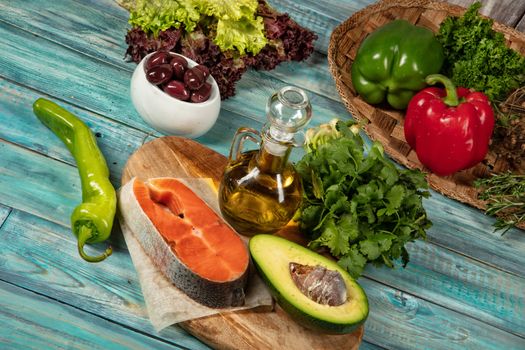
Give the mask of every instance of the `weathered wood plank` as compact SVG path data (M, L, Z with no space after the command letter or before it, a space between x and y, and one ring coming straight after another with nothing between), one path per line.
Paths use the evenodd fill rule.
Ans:
M0 228L1 228L4 222L7 218L11 211L11 208L8 207L0 204Z
M69 217L72 210L81 200L80 182L75 168L65 163L48 158L0 140L0 158L2 162L0 166L0 203L21 210L28 212L65 226L69 226Z
M0 130L0 139L12 142L50 157L57 159L72 165L76 165L72 156L61 140L57 137L39 121L33 113L32 108L33 102L40 97L48 97L39 93L0 78L0 89L2 93L3 101L0 105L0 122L3 126ZM103 153L110 168L111 178L114 184L119 184L122 169L127 159L144 141L148 140L148 134L129 127L125 125L56 100L54 101L82 119L91 129L96 136L98 145Z
M0 78L0 89L5 97L5 102L0 105L0 123L7 127L0 129L0 138L73 165L74 161L66 147L44 126L37 120L32 111L32 103L38 98L47 96L35 91ZM160 135L158 132L146 133L135 129L124 124L74 106L64 101L52 99L63 107L74 113L87 123L95 134L99 135L97 141L108 163L114 185L120 183L120 175L128 156L142 144ZM224 123L218 122L206 135L206 142L211 145L221 154L229 154L229 145L223 142L225 137L232 138L237 128L233 123ZM262 123L232 112L223 111L222 117L232 120L240 120L239 124L259 129Z
M70 228L70 216L72 211L81 201L81 189L77 168L62 161L53 159L29 150L4 141L0 138L0 157L3 161L0 165L0 203L32 214L66 227ZM124 239L117 239L113 236L110 241L113 246L126 249ZM118 225L114 225L114 233L119 231ZM113 183L118 186L120 179ZM50 139L56 138L51 134Z
M4 162L0 163L0 203L28 212L69 228L70 224L70 213L81 201L81 194L80 181L77 168L69 152L54 135L35 119L34 125L45 130L25 135L24 131L31 130L33 122L18 122L16 127L0 130L0 157ZM126 158L120 164L116 161L108 163L115 188L119 187L122 168ZM113 246L126 249L124 240L114 233L119 232L119 226L114 224L113 235L110 241ZM13 120L9 114L0 113L0 123L10 124ZM120 148L116 142L115 152L110 152L109 160L112 155L118 157L118 148L125 149L122 141ZM14 138L13 134L24 133L24 138ZM103 151L107 151L108 147L104 147L103 143L99 143ZM22 96L31 98L31 91L27 91L28 95ZM17 140L23 147L14 146ZM12 136L15 140L4 142L4 137L9 141ZM49 158L46 152L58 160ZM114 131L118 136L119 132L109 128L109 131ZM96 125L99 119L93 119ZM35 152L44 152L43 156ZM6 103L2 107L10 106ZM22 114L18 113L15 119ZM6 81L0 80L0 84ZM102 129L106 133L108 129ZM28 103L29 107L33 100ZM4 91L8 93L7 87ZM58 143L55 148L54 143Z
M337 91L333 78L329 70L327 56L318 52L314 52L308 60L299 63L295 62L286 62L281 64L271 71L264 71L260 74L269 75L293 85L299 86L334 100L338 103L341 103L340 95ZM337 117L343 118L352 115L346 110L341 112Z
M507 0L481 0L482 5L481 12L484 15L492 18L501 23L511 27L515 27L525 12L525 1ZM468 8L473 3L480 0L447 0L447 2L459 5Z
M120 68L106 64L98 60L90 58L79 52L72 51L50 41L35 36L10 25L0 20L0 47L8 48L0 58L0 71L1 76L22 85L28 86L44 93L83 107L100 115L104 115L112 119L121 121L138 129L149 132L153 130L146 125L134 110L129 97L129 84L131 73ZM37 60L38 56L46 59Z
M249 116L263 123L266 122L265 106L269 97L280 88L288 84L268 78L270 77L264 73L256 71L251 71L237 83L237 95L233 98L223 101L222 106L227 109L234 110L243 115ZM343 117L349 115L343 104L335 102L317 94L306 92L309 98L313 107L313 117L310 126L316 125L327 122L334 117Z
M80 105L89 110L147 132L154 131L143 122L134 109L129 99L129 83L132 72L102 62L45 39L40 38L0 21L0 46L11 48L0 59L1 76L41 91L51 96L55 96L75 105ZM265 108L268 97L277 89L285 85L282 81L251 71L244 75L239 85L237 94L234 98L224 101L218 123L235 130L239 124L237 119L228 112L241 114L260 123L265 121ZM309 93L316 110L316 122L326 121L334 116L346 113L343 105L315 93ZM28 47L47 58L45 62L35 62ZM229 143L232 134L222 134L222 143ZM198 140L207 145L208 134Z
M315 49L320 52L326 54L330 40L330 36L335 27L352 15L355 12L375 2L366 0L350 1L336 1L328 3L323 1L308 0L299 2L287 0L269 0L268 2L276 9L281 12L289 13L294 20L302 26L315 32L319 36L314 45Z
M309 9L314 12L320 17L325 17L334 19L341 22L345 20L355 12L378 1L379 0L331 0L328 2L321 2L314 0L303 0L300 4L303 8ZM289 12L293 19L295 15L294 9L298 4L298 3L291 0L268 0L273 7L282 12ZM322 32L323 35L330 34Z
M76 3L89 5L95 7L99 11L106 13L118 18L126 18L127 20L128 15L128 11L118 5L117 1L111 0L70 0L75 3L75 5L71 5L76 7Z
M69 226L69 213L80 200L80 184L75 163L66 147L32 114L32 102L41 95L29 89L16 85L0 78L0 88L5 98L0 107L0 123L6 127L0 128L0 138L9 142L0 142L0 151L2 162L0 162L0 202L34 214L65 226ZM147 134L100 116L59 101L60 104L86 121L95 133L100 133L98 140L101 149L107 159L114 185L119 188L122 169L129 155L146 140L152 139ZM221 142L225 135L230 139L236 131L230 126L218 122L207 137L208 142L225 155L230 147ZM260 128L262 124L246 118L245 125ZM46 156L41 156L27 150L29 149ZM17 144L25 148L16 147L11 144ZM58 160L53 162L48 156Z
M441 207L437 204L430 202L430 205L425 204L430 213L431 211L433 216L432 219L435 220L441 220L439 225L440 229L439 231L431 231L431 241L433 241L444 246L451 247L455 250L461 252L465 251L469 255L479 258L483 260L488 260L491 254L498 254L499 252L498 248L502 241L497 237L490 234L490 229L486 223L488 222L486 218L481 214L477 211L469 212L461 218L457 220L455 219L450 220L450 215L451 211L457 210L463 212L464 208L458 205L451 205L450 207L444 206ZM19 74L26 75L24 84L40 89L44 91L55 91L52 93L58 93L61 91L67 91L65 92L73 91L69 88L64 88L66 84L74 84L77 71L73 70L73 75L67 75L57 76L60 78L66 77L70 82L61 83L57 77L52 74L50 79L47 80L50 85L58 86L58 89L52 90L48 87L42 82L40 82L35 86L32 85L32 79L28 79L33 75L39 75L39 71L47 67L47 64L51 65L49 66L55 65L61 61L59 59L55 60L53 53L54 51L58 50L60 55L67 58L70 54L67 49L63 50L63 43L62 38L67 38L67 35L59 39L54 39L59 41L59 45L51 45L51 48L47 50L42 54L47 55L52 57L50 63L43 63L36 68L23 71L23 72ZM260 96L259 100L257 100L257 104L261 103L262 105L255 107L259 109L254 111L253 107L252 94L251 93L247 94L241 94L239 95L247 98L240 100L236 103L232 103L227 105L224 110L228 112L230 111L242 111L243 115L245 113L244 111L248 110L246 120L247 122L251 122L255 125L260 126L264 118L264 106L266 97ZM220 150L221 153L225 154L227 146L225 146L225 140L228 140L232 137L224 137L229 134L223 130L229 131L230 136L235 128L235 125L239 125L241 123L237 120L231 120L226 118L222 120L227 122L220 124L220 128L212 130L211 136L207 136L207 138L203 139L203 143L207 144L212 147L216 149ZM504 248L502 253L497 256L496 266L501 266L503 265L502 269L509 269L516 274L520 265L519 265L523 258L517 258L514 256L519 254L520 245L522 241L517 240L518 244L513 252L513 243L516 238L511 236L509 240L505 240ZM292 64L289 65L290 68L285 69L283 68L281 72L278 73L283 75L281 76L278 75L272 75L280 80L272 80L278 83L281 81L288 81L288 82L296 80L300 86L307 86L312 89L315 87L310 87L310 85L314 85L318 78L315 74L318 72L313 73L309 72L307 66L302 65L301 63L300 67L305 67L304 70L305 74L300 79L296 78L299 73L297 72L304 72L301 70L293 70L300 65ZM127 71L129 73L130 69L123 69L124 73L121 72L117 69L114 71L118 73L113 73L113 70L108 69L103 67L108 64L104 63L109 61L109 65L114 67L119 65L113 64L113 59L104 59L104 57L100 58L87 60L81 55L79 55L78 60L75 57L74 62L82 65L88 61L89 61L87 65L89 71L93 67L98 68L99 64L103 68L98 72L94 75L99 75L102 71L102 75L107 72L111 72L109 77L113 77L111 74L119 75L125 75ZM87 95L82 98L78 99L74 95L73 98L67 98L67 101L76 104L89 107L87 109L96 110L98 114L93 114L93 124L95 128L97 124L97 119L100 117L99 114L108 116L112 118L112 115L106 111L107 107L108 101L104 101L98 105L98 102L88 101L89 99L84 97L88 96ZM19 46L19 51L18 55L24 52L22 47L26 46L30 47L34 45L33 43L35 39L30 37L32 35L19 35L17 34L10 39L2 43L0 38L0 46L5 47L9 47L15 45L15 47ZM423 329L419 329L415 331L416 337L420 337L416 341L416 343L410 342L410 338L407 343L411 344L409 347L417 348L419 344L419 347L424 347L429 343L424 343L422 334L426 332L429 328L432 332L426 335L431 337L435 334L438 334L438 331L433 330L430 325L432 320L427 320L425 324L423 321L424 326ZM27 135L21 136L23 133L23 122L19 122L13 131L8 131L7 140L18 143L19 139L23 140L23 144L28 145L31 143ZM317 55L320 59L318 63L322 74L325 74L323 78L318 80L323 82L321 84L326 84L327 88L323 87L322 89L316 90L311 90L316 92L323 91L321 95L328 96L329 94L329 75L326 75L327 72L326 67L322 66L326 64L322 55ZM243 89L248 89L257 84L266 81L271 80L272 74L274 73L258 73L253 76L250 81L243 85ZM3 69L9 64L14 64L8 60L10 59L5 59L3 62L1 57L0 60L0 66L2 69L0 74L5 74L2 72L8 71L8 79L19 81L16 69L17 68L16 63L14 69ZM437 269L436 271L432 271L434 277L441 274L445 275L437 280L436 284L446 287L447 278L451 278L451 273L450 271L441 272L441 269ZM378 329L387 330L391 327L391 329L399 329L395 321L388 320L386 321L382 319L380 325L375 327ZM481 340L473 343L464 343L470 346L476 346L481 347L485 346L490 347L496 346L497 341L487 342L486 343L483 334ZM408 339L402 339L407 336L404 334L399 334L396 339L391 342L396 345L391 346L381 343L381 346L390 347L403 347L403 341ZM15 178L17 176L28 176L23 172L25 171L20 162L17 170L12 174L12 178ZM113 52L109 40L106 42L98 42L102 45L106 45L105 51ZM103 83L99 82L95 89L96 93L100 94L103 93ZM84 42L73 47L77 52L83 52L82 47L86 45ZM57 148L56 153L52 156L59 158L67 155ZM476 238L481 237L486 237L482 235L489 233L490 239L486 240L480 240L483 242L479 243L477 242ZM416 267L424 270L421 271L427 271L423 269L429 268L431 264L424 265L426 264L416 264ZM462 281L470 275L467 273L465 273L458 277L453 277L458 279L458 281ZM461 228L466 226L462 224L469 221L474 222L475 224L466 228L462 231ZM400 271L397 278L401 279L405 279L405 273L412 273L405 271ZM459 231L466 236L463 237L463 239L457 237L454 241L456 231ZM458 324L461 324L457 317L457 313L453 313L452 319ZM270 88L261 88L257 94L261 93L265 93L271 90ZM507 261L505 258L506 252L510 252L511 260L507 265ZM116 117L123 123L129 123L126 117ZM25 157L27 156L21 157L25 160L32 161L33 157L30 153L26 153L31 156ZM18 112L24 109L19 106L11 111L14 113ZM99 12L102 10L98 8L94 11L90 12L90 16L96 16L95 12ZM469 325L471 318L463 318L460 322L465 322ZM400 327L403 331L406 327L410 327L410 322L409 323L405 323ZM53 37L53 31L50 31L49 34L45 34L45 32L40 33L45 36ZM432 279L430 278L423 282L423 284L432 284ZM446 319L445 314L446 310L442 310L442 314L440 320ZM482 317L495 317L493 313L489 313ZM325 108L325 112L332 113L334 110L329 108ZM414 289L419 285L415 284L412 284L408 287ZM455 256L453 255L447 255L446 257L447 261L454 261L448 256ZM83 72L80 76L81 79L85 78L87 74ZM376 335L386 334L391 335L388 333L381 333L381 331L376 331ZM35 40L44 43L42 46L46 46L46 40ZM236 117L240 115L231 113L227 115L229 116ZM478 255L479 246L482 248L482 255ZM488 312L487 309L483 309L479 312L483 314ZM472 239L473 241L469 247L466 241ZM80 112L87 116L85 117L90 117L89 113L80 111ZM442 339L446 339L443 334L439 333L439 337ZM109 28L109 31L113 33L117 29L113 28ZM443 209L440 213L434 214L434 211L438 211L438 209ZM18 26L22 26L22 21L14 24ZM55 202L51 201L51 205L47 204L51 208L53 204L59 202L57 201ZM0 193L0 201L3 201L4 196ZM68 71L70 67L66 63L65 70ZM440 204L442 203L439 197L435 200ZM287 72L292 72L291 76L289 77L286 76ZM24 199L22 198L15 200L15 202L20 202ZM16 40L20 40L21 37L24 40L19 43L16 42ZM453 300L455 299L449 295L445 297ZM308 15L316 11L311 12L305 11L306 15ZM120 81L125 83L126 79L122 78L121 77ZM77 174L76 173L76 169L72 169L72 174ZM411 275L407 278L414 279L415 275ZM323 115L324 121L330 117ZM449 239L455 242L449 244L447 242ZM126 96L122 91L119 92L121 96ZM435 341L430 344L437 345L438 341ZM474 286L473 290L477 291L478 286ZM394 286L395 280L394 282L387 280L390 285L391 282ZM376 303L376 309L382 305ZM222 110L221 114L221 118L225 117ZM383 317L383 310L380 310L381 317ZM70 16L64 20L71 21ZM18 188L14 191L19 193L21 192ZM122 166L119 164L114 167L119 168ZM4 184L0 182L0 188L2 188ZM442 226L440 225L445 225L445 229L441 230ZM460 329L458 328L449 327L453 330ZM1 148L0 147L0 152L2 155L4 154ZM58 29L56 29L56 33L62 32ZM243 103L248 106L238 106ZM114 111L121 110L120 108L115 108ZM37 211L41 210L43 211L45 210L39 207ZM433 288L431 293L437 293ZM461 332L451 333L452 334L461 334ZM504 341L502 346L509 343ZM99 109L92 109L94 105ZM465 329L470 332L470 327ZM319 2L319 6L323 6L323 4ZM28 228L28 232L32 232L30 228ZM458 348L461 346L456 344L455 346ZM127 110L133 112L132 108ZM0 18L2 18L3 14L0 14ZM472 308L472 304L467 306ZM515 323L515 319L510 321ZM374 339L369 339L372 343ZM48 165L43 167L46 168L50 166ZM335 108L336 112L340 110ZM246 121L243 118L242 123ZM29 197L29 200L32 200L32 197ZM507 315L505 316L508 318L511 316ZM487 329L484 329L485 332L488 332ZM65 46L73 45L74 44L69 44ZM380 275L378 278L383 279ZM86 26L90 25L86 22ZM138 127L142 129L142 125ZM116 147L119 143L115 143ZM478 332L481 328L477 328ZM46 19L45 22L46 22L50 19ZM469 218L468 215L473 215ZM29 115L30 111L26 113ZM43 174L36 174L41 176ZM24 207L26 204L20 206ZM445 222L449 220L452 222ZM376 317L380 315L373 315ZM60 51L61 50L64 52L60 53ZM119 42L118 45L122 45ZM2 46L4 45L10 45L8 46ZM308 82L309 79L312 82ZM1 129L0 132L4 132ZM31 181L27 181L26 184ZM479 219L482 219L481 223ZM520 231L515 233L521 233ZM489 246L492 244L492 248ZM418 271L415 268L414 271ZM369 281L366 278L365 281ZM437 298L436 300L442 300ZM497 333L501 335L503 333ZM109 18L107 21L110 22ZM44 171L44 177L45 175L45 170ZM59 26L55 28L60 28ZM108 142L111 144L113 142ZM464 231L469 231L467 232L462 232ZM440 252L442 250L437 250ZM477 333L474 332L470 334ZM512 343L510 348L512 348ZM48 42L47 45L50 45ZM130 105L128 100L129 107ZM512 296L512 293L509 294ZM123 103L123 99L121 102ZM316 107L314 104L314 108ZM35 173L31 173L34 175ZM74 175L72 175L72 179ZM414 323L417 321L413 321ZM410 332L407 334L411 334ZM40 28L39 26L36 27ZM7 184L8 182L4 183ZM385 327L387 328L380 328ZM123 38L122 41L123 44Z
M24 1L24 6L13 6L8 2L0 2L1 19L20 28L31 32L55 42L64 45L96 59L112 63L119 67L129 71L133 70L134 64L125 63L124 56L126 45L124 39L129 25L127 24L128 12L122 9L116 16L106 11L115 1L94 1L90 4L83 1L62 0L54 2L52 7L43 7L41 1L35 0ZM75 7L75 11L70 10Z
M75 239L68 229L24 212L15 210L0 230L0 275L2 280L27 289L38 291L38 293L111 321L163 339L168 342L189 348L202 349L206 348L196 339L177 327L170 327L158 335L150 324L136 273L127 250L115 249L113 254L105 262L95 265L85 262L77 255ZM68 324L68 318L64 318L61 322Z
M23 212L14 211L0 231L0 273L6 281L61 301L67 304L147 333L153 334L145 315L144 303L140 292L140 288L129 257L126 252L118 250L106 262L95 265L84 262L76 256L74 239L66 229ZM420 349L423 345L437 349L448 338L454 339L459 334L468 334L447 348L454 349L473 347L498 349L493 345L499 341L511 350L519 338L497 329L492 337L493 327L466 316L460 312L449 310L364 277L359 280L369 297L371 310L370 318L367 322L365 335L370 343L389 348ZM176 333L167 335L161 334L164 340L172 340L178 344L180 335ZM388 340L377 337L379 333L388 330ZM168 332L174 332L178 328L171 327ZM434 329L438 323L440 329ZM56 251L62 252L57 256ZM428 335L432 339L425 339Z
M393 288L378 283L369 279L363 279L359 280L368 295L371 311L369 318L365 325L364 340L388 349L470 349L519 350L523 349L524 339L488 325L461 313L457 313Z
M516 29L522 32L525 32L525 16L523 16L520 20L516 26Z
M514 280L500 271L467 260L445 249L422 243L410 247L409 252L415 255L407 269L390 271L380 269L376 271L368 269L368 276L387 284L400 287L422 297L429 297L438 304L447 306L454 305L455 309L485 321L497 324L500 328L525 335L525 325L520 323L521 314L516 313L518 308L523 306L523 296L517 298L515 290L525 286L523 278ZM14 173L13 178L0 172L0 197L14 207L59 223L67 227L69 219L69 214L80 198L80 191L74 189L77 184L76 168L59 162L55 165L49 166L50 160L10 144L0 144L0 153ZM451 284L462 285L466 294L444 293L442 288L448 288ZM464 281L469 279L472 272L480 278L466 285ZM498 287L503 280L508 289L494 289L496 279ZM485 295L481 301L476 298L468 299L467 295ZM463 270L455 269L454 264L464 264ZM55 211L48 211L50 207L62 208ZM37 173L40 181L34 182ZM440 256L440 259L432 260L434 256ZM520 246L514 254L519 255ZM487 302L487 300L498 301L498 303ZM407 285L402 281L411 281ZM445 261L451 262L445 265ZM511 309L506 309L509 305Z
M525 235L523 230L512 229L502 236L500 232L495 232L493 228L494 218L482 214L479 210L433 192L433 196L423 202L434 225L427 233L429 241L452 250L466 256L480 261L521 277L525 277L525 254Z
M104 350L115 349L130 349L141 350L150 348L159 349L169 349L180 348L164 342L125 328L99 317L78 310L74 308L17 287L5 282L0 281L0 333L0 347L4 349L33 349L37 350L46 349L99 349ZM204 348L195 345L195 349Z
M525 279L488 267L484 264L424 242L418 241L407 246L410 256L410 262L405 269L398 265L396 269L391 270L385 267L379 268L368 265L364 273L367 277L408 293L490 324L506 331L523 337L525 342L525 323L523 317L525 310Z
M5 203L29 212L65 226L69 225L69 214L73 208L80 200L80 193L76 169L61 162L50 166L50 160L9 144L0 144L6 152L0 152L9 166L0 176L0 198L7 198ZM516 235L516 240L512 241L507 249L508 257L517 267L523 259L522 254L523 241L518 241L522 235ZM402 276L391 275L382 277L385 283L396 283L397 279L402 277L410 280L416 280L419 276L417 268L413 275L407 276L404 270ZM478 318L483 319L489 319L499 313L494 308L479 313ZM429 210L430 213L442 214L444 219L450 217L448 210ZM485 247L490 252L491 244L497 243L497 239L489 240ZM455 272L445 269L439 273L445 276ZM439 286L432 286L430 290L439 295ZM477 232L472 223L468 232ZM486 285L476 286L476 288L490 288L490 284ZM58 208L58 210L50 211L46 209L50 207ZM454 229L449 231L445 227L444 231L454 233ZM37 176L41 180L37 182L33 181ZM472 218L467 218L465 222L472 222ZM443 305L447 305L450 300L446 302L442 300ZM510 320L509 327L516 321ZM450 225L448 219L444 223ZM498 294L493 290L492 295ZM427 281L427 285L434 283ZM509 321L504 318L502 322ZM10 171L13 176L8 176ZM419 262L412 262L413 265ZM436 236L440 235L439 231Z
M38 0L25 1L24 7L14 7L0 3L0 19L30 32L54 41L90 56L130 71L135 68L135 64L126 62L123 58L126 48L124 37L128 27L126 23L128 16L127 11L117 13L120 21L116 21L114 16L105 11L113 7L114 1L92 2L89 7L82 3L78 4L79 12L70 13L71 0L59 0L54 2L53 8L43 8ZM281 64L277 70L262 73L302 87L331 98L339 98L332 79L328 71L326 57L315 52L312 57L306 62L299 63L295 62ZM63 12L66 16L56 16L56 12ZM58 32L56 28L67 28ZM40 21L28 20L35 17ZM81 17L76 13L82 13Z
M216 127L220 129L215 132L215 129L208 135L212 135L217 138L215 138L215 142L210 142L213 144L219 144L225 134L233 135L234 129L236 128L226 123L218 123ZM24 129L27 127L22 123L21 123L16 136L7 138L9 140L14 142L18 142L21 137L19 136L24 134ZM12 109L13 113L19 113L18 108L22 105L18 105ZM227 153L227 149L223 145L223 149L219 151L224 154ZM54 143L57 143L57 147L61 147L60 142L56 138ZM10 120L16 120L16 118L11 118L11 114L5 119ZM254 125L249 125L251 126L260 127L261 123L257 123ZM62 146L62 152L65 152L67 158L67 152ZM24 100L23 103L25 104L29 102L30 104L30 100L28 101ZM474 230L470 232L479 232L479 230ZM509 260L503 259L501 261L505 262ZM13 93L15 99L17 93ZM30 133L24 135L35 135ZM25 91L22 96L26 96ZM227 132L225 132L224 128L227 128ZM208 140L211 136L207 136ZM32 113L28 111L30 115ZM433 209L432 212L436 212ZM118 165L116 168L119 169Z

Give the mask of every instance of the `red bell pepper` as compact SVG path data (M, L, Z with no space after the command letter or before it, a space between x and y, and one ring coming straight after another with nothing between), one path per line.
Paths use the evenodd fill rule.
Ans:
M420 91L410 101L407 109L404 126L405 137L410 146L415 150L420 162L437 175L445 176L461 170L469 168L480 162L485 158L494 126L494 114L487 96L480 92L473 92L468 89L460 87L456 88L452 82L444 76L439 74L433 74L426 78L427 84L432 85L439 82L444 85L445 89L430 87Z

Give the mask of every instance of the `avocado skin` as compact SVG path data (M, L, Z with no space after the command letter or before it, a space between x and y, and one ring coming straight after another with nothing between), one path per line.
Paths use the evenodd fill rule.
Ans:
M306 328L330 334L346 334L352 332L365 322L369 313L368 300L362 287L356 282L344 270L337 266L336 262L305 247L282 237L266 234L254 235L250 240L249 247L253 264L269 288L272 295L281 308L295 321ZM301 293L289 275L289 264L292 260L300 264L313 265L320 264L332 269L338 269L347 283L351 283L354 296L357 300L351 304L343 304L339 306L317 308L314 301L305 296L300 296L296 293ZM304 304L295 298L305 299ZM297 289L295 292L289 288ZM281 277L285 278L284 282Z
M350 324L336 324L320 320L298 309L289 303L273 285L264 272L259 267L254 258L253 261L259 274L269 288L272 295L281 308L295 321L304 327L313 330L336 335L351 333L364 323L368 316L368 312L361 322ZM368 300L367 302L367 311L368 309Z

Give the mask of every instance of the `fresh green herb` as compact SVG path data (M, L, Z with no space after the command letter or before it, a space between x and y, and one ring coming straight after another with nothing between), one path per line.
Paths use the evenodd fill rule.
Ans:
M510 173L504 173L483 179L480 179L475 182L475 186L483 189L483 191L479 196L480 200L487 200L487 206L486 213L489 215L498 216L497 220L494 225L496 230L504 230L504 233L514 226L525 223L525 175L514 174Z
M401 170L385 157L382 145L377 142L373 143L366 155L364 143L355 124L335 120L330 123L308 131L306 137L306 154L296 166L302 178L304 189L304 198L299 219L301 230L309 235L311 239L309 247L313 249L328 248L333 256L339 259L339 264L348 270L351 275L358 278L368 262L380 265L394 266L393 260L400 258L405 266L409 259L405 246L407 242L426 237L425 230L432 226L422 205L422 198L431 195L425 190L428 186L423 173L417 170Z
M477 2L472 4L462 17L448 17L442 22L437 37L443 47L445 55L445 61L441 72L451 78L456 85L474 89L485 93L492 102L503 101L510 92L525 83L525 58L515 51L506 46L503 34L492 30L493 21L482 17L478 13L482 3Z
M268 43L264 33L264 24L262 16L256 16L258 0L219 1L213 0L137 0L133 3L126 5L131 7L129 23L134 26L140 27L147 33L151 33L156 36L160 31L173 27L178 28L183 25L186 31L191 33L197 25L201 25L214 32L214 42L223 50L234 50L242 54L249 52L256 54Z

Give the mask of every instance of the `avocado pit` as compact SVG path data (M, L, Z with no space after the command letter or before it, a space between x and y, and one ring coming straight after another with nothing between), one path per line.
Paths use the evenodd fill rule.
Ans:
M299 264L294 262L289 262L289 268L291 277L298 289L306 296L310 299L322 305L337 306L344 304L347 300L347 288L342 276L338 271L329 270L324 267L319 265L313 266Z

